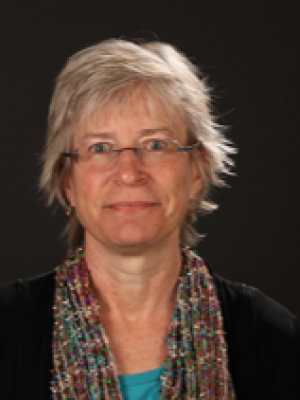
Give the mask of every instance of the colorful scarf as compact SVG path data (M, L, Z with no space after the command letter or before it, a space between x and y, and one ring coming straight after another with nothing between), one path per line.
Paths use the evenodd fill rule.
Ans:
M224 337L222 317L212 277L202 259L188 249L182 249L184 260L177 285L177 297L172 320L168 335L165 339L167 342L168 356L164 363L161 379L162 386L159 395L159 399L236 399L228 367L227 347ZM82 247L69 254L61 266L57 267L54 309L53 354L54 367L51 388L54 399L109 399L121 400L122 396L113 356L105 331L101 324L101 314L92 293L89 271L85 262L84 251Z

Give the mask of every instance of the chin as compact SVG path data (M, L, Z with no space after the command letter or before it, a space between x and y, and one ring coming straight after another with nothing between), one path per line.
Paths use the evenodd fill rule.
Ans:
M150 235L145 232L141 232L140 230L131 231L133 230L120 230L112 239L112 241L117 244L124 245L139 245L143 243L146 243L152 240L154 235Z
M153 225L154 226L144 225L133 223L131 222L114 227L108 234L106 237L110 243L111 243L115 246L124 248L126 247L133 248L150 245L157 241L160 236L161 238L162 231L162 227Z

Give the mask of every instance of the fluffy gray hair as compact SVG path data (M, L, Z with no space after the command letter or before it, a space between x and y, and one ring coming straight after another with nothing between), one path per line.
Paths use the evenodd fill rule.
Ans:
M46 195L49 205L56 201L66 209L69 205L65 195L63 182L66 173L70 167L70 161L62 157L62 153L70 151L72 139L77 127L97 110L101 109L134 87L142 87L162 101L168 112L180 115L187 129L190 144L201 141L205 162L199 165L203 182L203 189L196 195L199 206L199 212L212 212L217 206L208 198L212 186L225 186L222 174L231 174L232 161L230 155L235 152L230 141L224 136L221 125L217 124L212 112L210 90L205 80L199 73L198 69L180 52L168 43L154 42L138 44L126 40L110 39L82 50L71 57L57 79L49 111L46 145L42 158L43 168L40 180L40 187ZM188 209L181 228L181 246L191 246L201 238L192 225L198 217ZM68 242L71 247L76 247L84 237L84 230L79 220L67 224Z

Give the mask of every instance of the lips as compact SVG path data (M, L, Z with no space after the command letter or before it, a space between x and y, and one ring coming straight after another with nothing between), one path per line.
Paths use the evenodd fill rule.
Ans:
M158 203L145 201L120 201L122 202L118 202L107 205L106 208L108 208L115 211L126 212L130 213L131 212L136 212L145 210L154 207L158 205Z

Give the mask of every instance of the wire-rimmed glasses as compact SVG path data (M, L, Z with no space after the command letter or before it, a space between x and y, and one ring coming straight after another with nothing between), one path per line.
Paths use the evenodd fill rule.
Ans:
M116 164L120 154L125 151L133 150L141 162L148 166L154 165L158 166L167 162L176 161L176 154L179 152L185 152L193 150L200 147L201 143L199 141L193 145L189 146L181 146L177 140L169 138L148 137L146 138L141 137L137 143L137 147L116 148L116 143L107 139L95 139L81 145L76 151L68 153L62 153L62 156L71 158L78 162L83 163L89 166L93 166L101 171L105 171L111 169Z

